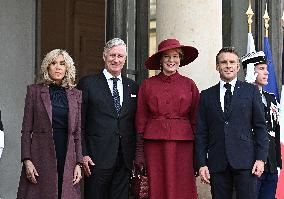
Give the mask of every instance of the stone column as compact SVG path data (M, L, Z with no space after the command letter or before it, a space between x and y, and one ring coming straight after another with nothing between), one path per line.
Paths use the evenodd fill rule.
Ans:
M128 0L107 0L107 4L106 5L107 9L106 18L106 41L107 41L115 37L118 37L122 39L126 42L127 40L127 36L126 32L127 26L127 21L125 20L127 17L127 5Z
M215 59L216 55L222 46L222 1L191 0L157 0L156 9L157 24L156 28L157 38L157 44L167 38L175 38L185 45L190 45L196 47L199 52L198 58L192 63L179 69L181 74L189 77L195 81L200 91L209 87L215 84L219 81L219 75L215 68L216 68ZM203 198L206 199L211 198L210 191L210 186L201 184L199 178L197 178L197 183L199 198Z
M198 58L188 66L183 67L179 70L181 74L189 77L195 81L199 89L202 90L218 82L219 78L219 74L215 69L215 57L222 46L222 1L191 0L157 0L157 5L156 9L157 17L157 43L167 38L175 38L185 45L190 45L196 47L199 52Z

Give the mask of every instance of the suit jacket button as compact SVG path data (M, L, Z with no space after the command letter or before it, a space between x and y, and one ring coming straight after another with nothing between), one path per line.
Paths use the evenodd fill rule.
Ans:
M228 124L228 121L225 121L225 124Z

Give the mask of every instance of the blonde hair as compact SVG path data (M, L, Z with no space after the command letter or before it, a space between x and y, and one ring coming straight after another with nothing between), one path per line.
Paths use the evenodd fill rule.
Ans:
M174 48L176 49L172 49L174 50L179 54L180 60L183 60L184 58L184 53L182 49L180 48Z
M180 60L183 60L184 58L184 53L182 49L180 48L175 48L171 49L167 49L169 50L173 50L177 53L179 54ZM162 58L163 54L167 51L163 51L165 52L162 52L160 56L161 56L160 60Z
M48 71L50 64L60 55L62 55L64 59L65 63L66 71L65 76L63 77L61 86L67 88L72 88L76 86L75 81L76 71L73 60L70 56L65 50L59 49L55 49L46 54L46 55L42 62L41 67L40 74L39 78L38 83L41 83L45 85L48 85L52 83L55 83L55 81L50 78Z

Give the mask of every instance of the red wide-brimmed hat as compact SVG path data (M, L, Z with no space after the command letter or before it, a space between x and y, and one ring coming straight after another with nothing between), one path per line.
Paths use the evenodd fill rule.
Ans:
M146 68L150 70L157 70L161 68L160 64L160 60L162 52L163 52L170 49L181 48L184 54L183 58L180 63L180 67L188 64L195 60L198 56L198 50L195 48L191 46L187 46L181 45L179 41L175 39L165 39L167 40L163 40L158 46L158 52L157 52L148 58L145 63Z

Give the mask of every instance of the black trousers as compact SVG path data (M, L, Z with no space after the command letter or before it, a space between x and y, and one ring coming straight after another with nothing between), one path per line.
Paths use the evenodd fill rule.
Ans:
M257 190L256 192L257 184L257 176L256 176L251 173L251 169L247 170L242 170L234 169L229 166L228 166L226 170L223 172L215 173L211 173L210 176L212 199L231 199L233 196L233 188L236 193L236 199L256 199L257 195Z
M264 172L260 178L258 178L257 183L258 199L275 199L276 190L277 188L278 179L278 175L279 174L275 173Z
M125 165L122 154L121 149L119 150L115 165L109 169L100 169L95 166L91 168L91 173L92 173L90 177L85 177L84 186L84 199L128 199L128 198L130 171Z

